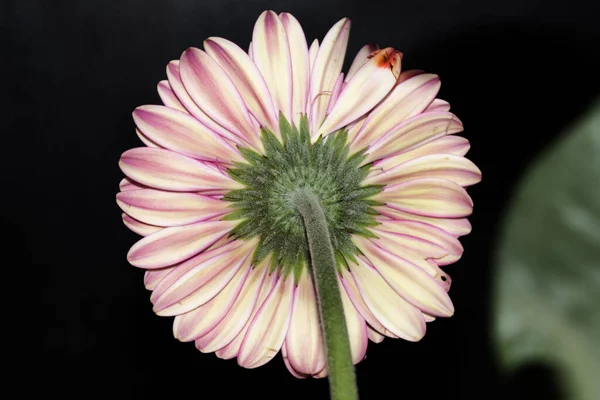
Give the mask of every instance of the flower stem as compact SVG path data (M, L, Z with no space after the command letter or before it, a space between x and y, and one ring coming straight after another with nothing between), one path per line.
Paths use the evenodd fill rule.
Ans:
M310 254L312 275L316 289L322 328L325 342L330 390L332 400L351 400L358 399L358 396L348 334L338 280L335 260L327 223L323 209L318 198L310 188L298 188L291 196L292 202L303 218Z

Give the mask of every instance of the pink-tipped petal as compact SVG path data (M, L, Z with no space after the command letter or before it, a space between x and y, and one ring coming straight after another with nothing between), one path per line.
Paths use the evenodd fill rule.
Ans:
M363 238L355 238L355 243L365 256L395 292L420 310L431 315L449 317L454 313L454 307L447 293L436 281L432 276L416 265L402 258L375 245L374 240Z
M275 290L280 280L276 273L272 273L265 278L265 282L261 287L259 296L253 308L249 318L245 320L242 330L225 346L216 351L215 353L219 358L226 359L231 359L237 357L239 353L241 345L251 323L271 292ZM269 269L266 265L262 268Z
M282 345L288 330L292 310L294 295L294 275L289 273L289 276L280 278L278 283L268 296L257 313L254 317L246 333L240 348L237 360L239 365L246 368L255 368L265 364L273 358L279 351Z
M449 112L450 110L450 105L447 101L440 99L436 98L427 108L424 112Z
M201 109L215 121L248 143L262 153L263 149L258 128L254 126L243 100L233 83L222 68L205 52L196 48L190 48L183 53L180 63L180 75L184 86L190 96Z
M124 178L119 182L119 187L120 191L124 191L142 189L147 187L136 182L128 178Z
M353 304L348 295L341 282L339 284L345 318L350 344L353 363L356 364L365 358L368 342L367 325L364 319Z
M376 167L372 169L370 175L364 180L364 184L382 184L386 185L398 183L419 178L443 178L454 182L463 187L471 186L481 181L481 172L477 166L472 162L464 157L447 154L435 154L431 155L422 156L402 164L397 165L387 170L382 170Z
M209 196L192 193L185 193L169 192L151 189L141 189L117 193L117 203L122 210L134 218L147 224L163 226L174 226L185 225L223 215L230 211L227 207L227 202Z
M127 256L129 262L136 267L151 269L161 268L175 264L193 256L204 250L228 233L238 223L234 221L203 221L191 225L166 228L142 239L132 246Z
M218 294L210 300L197 308L184 314L177 315L174 320L173 329L174 337L183 342L187 342L192 341L214 329L219 324L229 311L236 300L240 292L251 269L250 262L239 270Z
M304 267L295 290L294 301L289 327L285 341L288 360L293 368L301 374L312 375L316 374L324 368L326 363L326 358L320 321L316 294L308 268Z
M362 47L356 55L348 71L345 80L347 83L365 63L369 60L369 56L378 49L378 46L371 44L367 44Z
M243 186L224 174L194 159L165 149L147 148L136 148L124 152L119 162L120 167L124 174L133 180L153 188L172 191L191 191L200 192L204 191L223 192L233 189L239 189Z
M289 44L293 74L293 85L292 118L293 122L296 126L300 126L300 117L307 112L306 107L307 103L310 75L309 52L304 32L300 24L294 16L288 13L280 13L280 19L285 29Z
M234 43L228 40L216 37L208 38L204 43L205 50L225 72L234 84L248 109L254 116L261 126L264 126L274 132L278 132L278 114L275 109L271 95L264 79L257 67L247 54L238 46Z
M350 22L346 17L336 23L329 31L324 38L318 50L311 72L311 78L310 82L308 104L310 124L310 132L315 135L324 119L331 92L340 73L342 68L350 31Z
M370 146L369 150L368 161L378 160L415 149L437 139L463 131L463 124L452 113L446 112L441 112L437 113L431 112L417 115L403 122L399 125L395 127L387 134L383 136L375 143Z
M264 11L259 17L254 27L252 42L253 60L264 77L275 103L276 111L281 111L288 121L292 121L293 93L293 86L292 63L290 48L287 35L283 23L274 11ZM301 46L301 43L294 43L294 46Z
M318 39L314 39L309 49L309 60L310 72L312 75L312 72L314 64L317 54L319 50L319 43ZM310 81L309 83L309 90L310 88Z
M166 268L154 270L147 270L144 275L144 285L146 289L151 291L154 290L161 280L165 277L172 272L174 267L166 267Z
M354 137L349 137L349 140L353 140L352 145L352 149L360 149L370 144L380 137L386 134L403 121L422 112L434 99L440 87L440 81L437 75L429 74L422 74L411 78L397 85L381 103L371 111L368 117Z
M471 225L467 218L441 218L421 216L394 209L387 206L376 206L375 210L379 212L382 216L392 219L404 221L414 221L423 222L437 227L444 230L454 236L458 237L466 235L471 232Z
M399 337L409 341L418 341L424 336L426 328L424 319L421 311L405 300L395 292L375 269L359 258L358 265L352 266L352 272L361 295L369 309L381 324L391 332Z
M376 195L374 199L381 202L385 202L389 207L402 211L419 215L432 217L451 218L458 218L467 216L472 213L473 203L466 191L461 187L453 182L444 179L434 178L421 178L385 187L382 192Z
M389 220L382 220L380 225L371 228L376 235L380 232L389 232L400 237L404 244L419 252L423 247L428 248L432 245L445 251L446 255L441 257L432 255L426 258L434 258L439 265L446 265L455 262L460 258L464 250L459 240L454 236L443 229L437 227L423 222L411 221ZM422 251L421 254L427 254L427 251Z
M123 212L122 217L123 223L132 231L137 234L143 236L148 236L159 231L164 228L161 226L157 226L146 224L135 219L124 213Z
M242 157L238 150L233 147L222 137L204 126L195 118L189 114L169 107L153 105L147 105L136 108L133 114L133 118L141 133L160 146L200 160L213 162L228 163L235 161L243 161Z
M188 112L185 107L177 97L173 91L168 81L169 80L163 80L158 83L157 88L158 93L161 100L165 106L184 112Z
M233 143L240 144L244 143L243 139L221 126L205 113L192 99L185 88L181 79L179 66L180 64L179 60L174 60L169 63L166 70L169 84L174 93L187 111L210 130L232 141Z
M242 244L230 252L225 252L214 256L191 269L176 280L166 289L160 288L161 293L159 297L155 299L153 310L157 315L166 316L173 316L188 312L206 303L221 291L233 278L238 271L251 264L251 258L252 244L257 244L253 240Z
M385 336L376 331L369 326L367 326L368 336L368 337L372 342L377 343L381 343L385 338Z
M135 130L137 136L142 142L142 143L148 147L158 148L162 148L164 146L161 146L157 143L153 141L146 136L138 129Z
M368 60L354 75L347 83L324 122L318 130L317 136L329 134L345 126L365 114L380 102L390 91L394 86L400 73L401 63L401 53L391 47L374 52ZM369 124L369 117L365 123Z
M196 339L195 344L197 349L204 353L214 352L224 347L232 341L242 330L249 321L253 310L258 302L263 284L272 287L272 282L265 279L268 268L264 267L262 268L252 268L237 299L225 317L220 321L218 325L204 335Z

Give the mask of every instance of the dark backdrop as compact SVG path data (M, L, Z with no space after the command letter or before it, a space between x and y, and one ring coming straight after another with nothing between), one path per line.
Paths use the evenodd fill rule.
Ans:
M200 46L207 36L224 36L246 48L255 20L263 9L291 12L300 20L309 39L322 38L331 25L345 15L354 20L349 47L350 58L366 41L396 47L404 53L403 66L438 73L442 80L441 97L450 101L456 114L463 120L472 148L469 156L483 171L484 181L470 190L475 203L472 234L464 238L465 256L448 270L453 278L452 296L457 310L455 317L430 324L425 338L419 344L387 339L379 345L369 344L368 358L357 366L361 398L497 398L525 396L527 391L557 399L552 373L536 366L507 378L500 378L493 359L489 322L491 263L499 223L517 178L534 156L583 110L600 89L598 52L600 38L597 26L598 6L575 0L557 3L529 0L343 1L126 0L120 1L16 1L3 3L2 21L4 106L2 130L3 144L2 226L9 237L5 252L16 260L9 266L27 274L26 282L35 283L34 308L16 308L35 328L20 328L19 333L33 334L31 345L42 347L19 373L31 378L47 393L93 395L102 393L140 398L157 396L207 398L326 398L326 380L298 380L289 375L280 357L257 370L244 370L233 362L197 352L192 344L178 343L171 335L171 319L154 316L142 281L143 271L127 265L125 254L138 237L123 226L114 198L121 175L116 163L123 150L138 146L130 113L137 105L160 102L154 88L165 75L165 65L189 46ZM12 285L20 299L32 296L31 285Z

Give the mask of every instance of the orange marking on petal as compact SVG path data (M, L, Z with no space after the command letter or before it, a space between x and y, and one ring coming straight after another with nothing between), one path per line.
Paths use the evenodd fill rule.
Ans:
M377 66L381 68L389 68L397 79L399 75L399 67L403 54L399 51L389 46L388 48L377 50L372 53L368 56L369 59L374 58Z

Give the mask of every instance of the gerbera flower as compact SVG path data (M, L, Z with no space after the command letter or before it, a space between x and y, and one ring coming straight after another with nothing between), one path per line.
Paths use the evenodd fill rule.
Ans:
M174 337L185 342L194 342L197 348L251 369L265 364L281 351L287 369L297 377L324 377L328 372L315 285L310 273L311 255L303 218L293 200L298 191L308 190L320 204L335 258L338 284L354 364L364 358L368 341L380 342L386 337L417 341L425 335L426 323L455 312L448 294L451 278L441 268L460 259L463 249L458 239L471 231L467 218L474 206L464 188L481 180L478 168L464 157L469 148L468 140L454 135L464 128L445 101L435 98L441 85L438 76L420 71L401 71L402 54L393 48L362 47L346 74L341 73L351 22L344 18L334 25L320 44L316 39L309 48L299 22L289 14L266 11L257 20L248 53L224 38L208 38L203 49L190 48L167 66L167 79L157 85L163 105L143 105L133 112L137 135L146 146L125 151L119 162L124 175L117 198L126 226L143 237L128 252L129 263L146 270L145 286L152 291L151 300L158 316L174 316Z

